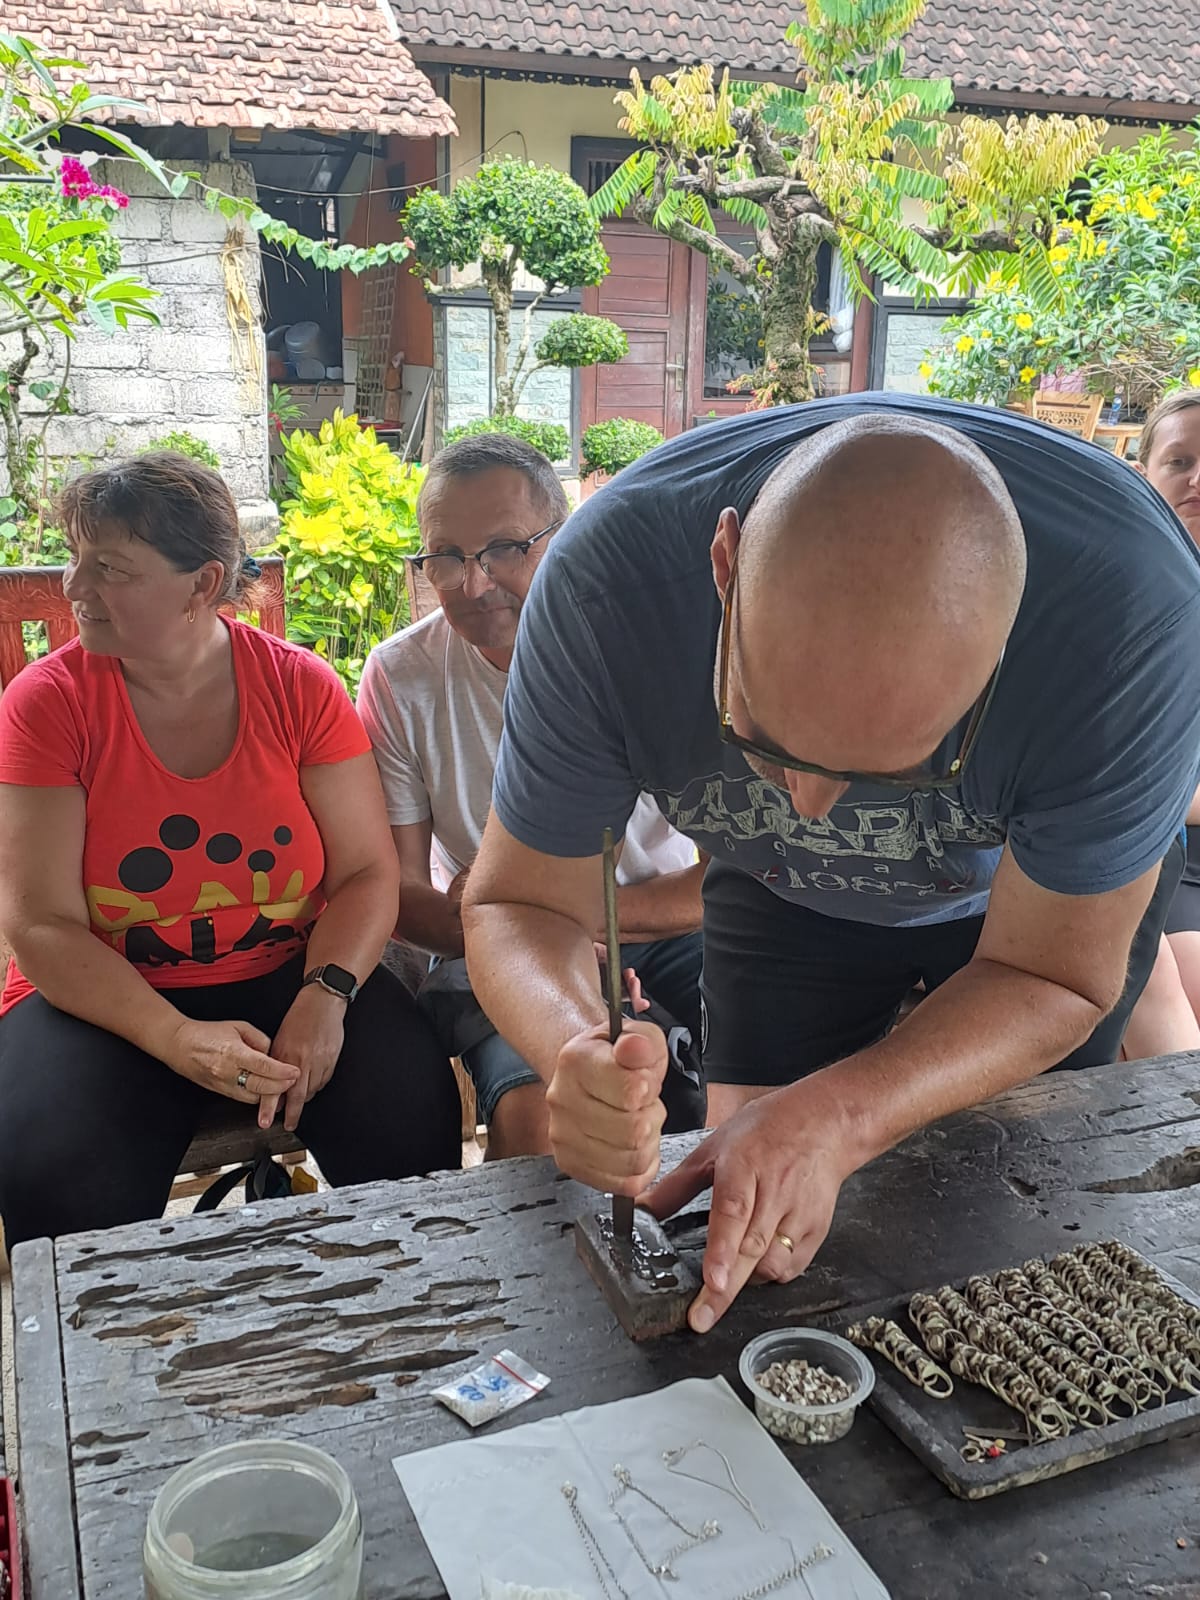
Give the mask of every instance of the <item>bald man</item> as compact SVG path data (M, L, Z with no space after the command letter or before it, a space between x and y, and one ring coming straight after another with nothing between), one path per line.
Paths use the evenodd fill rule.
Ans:
M713 1134L645 1199L663 1217L713 1183L712 1222L692 1328L706 1332L749 1279L792 1279L824 1240L844 1178L919 1127L1056 1066L1116 1060L1127 1016L1146 979L1183 856L1179 838L1200 762L1200 557L1171 511L1128 466L1064 434L1011 414L909 397L866 394L748 415L682 435L633 465L573 515L545 559L524 612L508 694L491 817L464 903L467 955L477 996L499 1030L547 1081L551 1145L562 1170L601 1189L641 1196L658 1172L662 1041L636 1022L609 1047L590 940L600 915L602 828L622 828L642 790L713 859L705 879L704 1051ZM896 1029L901 1003L919 981L929 997Z

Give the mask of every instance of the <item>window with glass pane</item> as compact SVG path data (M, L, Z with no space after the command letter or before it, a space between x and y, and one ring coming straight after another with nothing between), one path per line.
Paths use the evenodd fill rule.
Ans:
M763 333L762 318L757 300L747 288L710 258L708 264L705 347L704 396L710 398L726 396L731 381L756 371L762 364ZM754 250L754 238L749 234L742 236L722 234L734 248L746 252Z

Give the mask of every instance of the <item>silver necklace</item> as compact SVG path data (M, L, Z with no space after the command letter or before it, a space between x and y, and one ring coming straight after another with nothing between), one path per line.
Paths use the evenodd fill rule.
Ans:
M767 1532L766 1525L751 1501L738 1484L730 1462L723 1452L704 1440L696 1440L686 1445L663 1450L662 1457L669 1472L731 1495L755 1522L761 1532ZM730 1485L728 1489L697 1474L685 1471L679 1464L690 1452L700 1449L707 1450L718 1457L724 1467Z
M594 1532L585 1520L578 1504L578 1490L572 1482L563 1482L561 1492L566 1501L575 1526L605 1600L614 1600L605 1573L622 1600L630 1600L628 1593L621 1585Z
M765 1581L754 1588L742 1592L734 1600L761 1600L797 1580L801 1581L811 1600L812 1592L806 1577L806 1569L832 1557L835 1553L828 1545L818 1544L804 1556L794 1559L791 1566L771 1579Z
M659 1501L634 1481L628 1469L619 1463L612 1468L618 1487L609 1495L609 1504L636 1554L652 1576L670 1581L677 1581L678 1575L673 1569L673 1562L684 1554L720 1535L722 1527L714 1520L705 1521L699 1529L690 1528ZM654 1562L647 1554L618 1506L618 1501L627 1491L638 1495L658 1512L673 1526L686 1536L684 1540L675 1546L658 1562Z

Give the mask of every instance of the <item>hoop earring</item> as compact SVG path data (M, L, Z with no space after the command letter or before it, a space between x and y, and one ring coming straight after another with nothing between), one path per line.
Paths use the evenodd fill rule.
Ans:
M193 606L188 606L186 613L186 619L189 624L193 624L196 619L196 614Z

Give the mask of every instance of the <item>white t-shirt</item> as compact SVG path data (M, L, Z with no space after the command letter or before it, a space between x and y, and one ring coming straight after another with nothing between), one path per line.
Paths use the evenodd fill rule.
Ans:
M383 785L391 825L400 826L432 819L435 863L448 881L476 859L490 807L492 782L503 721L503 700L508 677L456 633L440 609L373 649L365 664L356 705L371 740ZM649 795L642 794L629 821L618 869L618 881L627 885L691 866L695 859L694 845L671 827Z

